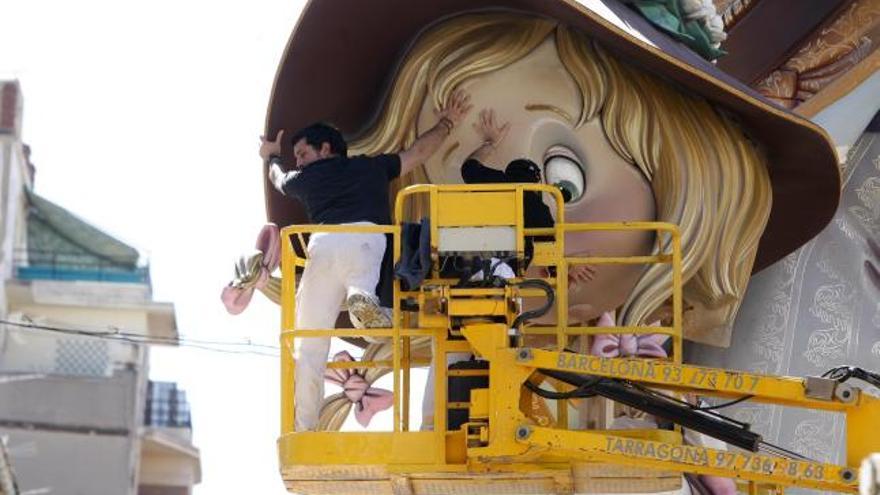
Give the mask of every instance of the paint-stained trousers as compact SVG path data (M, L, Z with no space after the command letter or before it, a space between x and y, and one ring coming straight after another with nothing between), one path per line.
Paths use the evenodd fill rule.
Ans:
M386 246L385 235L379 234L326 233L311 234L307 249L308 259L296 295L296 329L333 329L344 299L356 293L374 295L379 280L381 263ZM317 429L321 404L324 396L324 375L330 347L330 337L295 338L293 356L295 363L295 430L302 431ZM350 225L374 225L368 222L357 222Z

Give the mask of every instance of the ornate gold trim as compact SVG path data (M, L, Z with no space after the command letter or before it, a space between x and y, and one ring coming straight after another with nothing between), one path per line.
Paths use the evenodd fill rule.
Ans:
M756 0L731 0L727 5L723 12L721 12L722 19L724 23L725 31L729 31L748 11L759 2Z
M806 117L811 118L846 95L880 69L880 50L875 50L872 54L857 64L851 69L830 83L817 94L794 109L795 112Z
M819 28L813 30L807 39L792 47L796 52L777 67L765 79L751 86L766 97L802 115L810 116L814 115L853 89L876 70L876 52L880 36L880 0L855 0L846 8ZM816 100L818 95L822 95L820 101Z

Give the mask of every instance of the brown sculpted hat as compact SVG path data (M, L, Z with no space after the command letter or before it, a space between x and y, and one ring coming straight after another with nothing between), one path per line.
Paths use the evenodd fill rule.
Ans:
M584 32L617 57L673 82L690 92L698 94L729 112L766 151L773 194L773 204L767 228L761 240L754 268L757 272L801 246L824 228L834 214L839 200L840 178L835 150L826 133L817 125L775 105L655 27L634 10L615 0L362 0L311 0L305 7L285 50L277 73L266 122L266 136L273 136L282 128L291 132L315 121L332 121L349 138L354 138L372 123L399 62L419 33L440 19L467 12L504 9L551 18ZM267 217L282 226L307 221L300 204L279 194L266 182ZM292 163L292 143L284 143L284 163Z

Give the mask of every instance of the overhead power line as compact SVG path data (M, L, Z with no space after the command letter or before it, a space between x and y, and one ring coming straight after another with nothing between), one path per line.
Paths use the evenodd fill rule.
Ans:
M127 332L115 327L108 327L108 331L99 331L55 326L25 322L10 321L0 319L0 323L21 329L36 331L50 332L138 344L174 344L179 346L230 354L247 354L277 358L278 354L269 351L278 351L280 347L270 345L253 343L249 341L242 342L224 341L216 341L175 337L153 337L131 332ZM240 349L226 349L222 347L234 347Z

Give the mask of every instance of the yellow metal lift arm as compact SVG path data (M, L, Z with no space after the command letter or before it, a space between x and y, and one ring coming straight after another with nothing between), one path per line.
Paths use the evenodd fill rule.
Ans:
M488 445L468 450L470 455L486 463L498 458L506 462L522 462L546 454L577 460L602 462L730 477L770 484L796 486L845 492L857 492L858 484L857 464L865 457L880 450L880 436L873 434L880 411L880 400L853 388L845 387L846 393L833 394L826 400L809 397L808 379L750 374L719 369L677 364L659 360L607 358L571 353L507 347L504 327L481 326L462 330L480 356L490 361L490 387L487 394L488 404L478 404L476 409L488 407ZM540 369L576 372L649 384L654 388L728 397L747 394L756 401L840 412L847 414L848 435L847 466L745 452L732 452L632 437L632 431L575 431L533 425L518 409L520 391L528 377Z
M401 255L401 226L290 226L282 232L281 431L279 450L282 471L289 488L310 494L392 487L395 493L414 493L429 486L460 487L463 493L506 492L518 486L555 486L541 489L565 494L574 491L571 472L575 463L599 463L748 479L753 494L759 485L794 486L856 493L859 461L880 449L876 423L880 416L880 399L833 379L781 377L682 364L682 285L680 236L676 226L657 222L566 224L561 194L550 185L411 186L398 194L394 218L403 219L403 201L417 195L428 198L433 267L422 288L406 291L395 281L392 329L295 329L295 269L308 263L293 251L294 238L304 245L303 235L316 232L378 232L392 234L395 262ZM655 389L845 413L847 426L847 459L844 466L817 462L777 449L782 455L720 450L683 444L680 430L569 430L567 401L559 401L555 428L529 419L520 408L527 380L539 372L595 377ZM294 432L294 339L332 336L386 338L392 349L390 360L328 364L334 368L388 368L393 376L393 432ZM581 264L622 264L669 264L671 319L666 327L578 327L567 324L568 291L563 289L570 266ZM553 242L535 243L533 264L556 269L543 283L556 290L555 327L517 326L519 299L538 296L539 290L518 286L518 278L499 288L462 288L440 275L438 260L446 245L503 243L521 259L526 236L552 236ZM672 339L671 359L607 358L564 351L570 337L602 333L662 333ZM652 230L657 241L653 256L566 257L565 236L582 232ZM410 341L418 337L431 339L435 382L434 431L409 431L410 368L426 362L410 356ZM449 402L446 379L463 373L446 369L446 355L460 352L473 353L488 363L488 388L470 389L470 402ZM552 196L556 203L556 224L553 228L526 229L523 224L523 193L527 190ZM469 419L459 431L445 431L448 409L468 409ZM555 335L555 350L525 347L526 336ZM417 310L404 310L402 300L417 301Z

